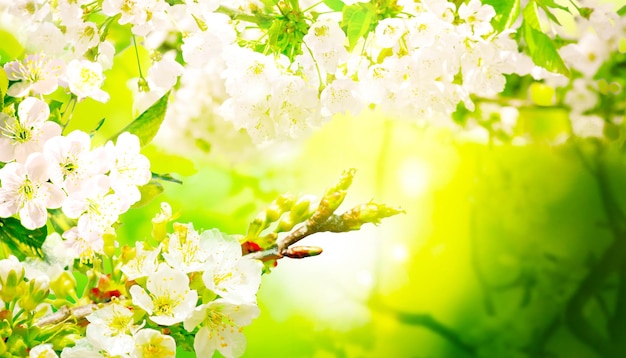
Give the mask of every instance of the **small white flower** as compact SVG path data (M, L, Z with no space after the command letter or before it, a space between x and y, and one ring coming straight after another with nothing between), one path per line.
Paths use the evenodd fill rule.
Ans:
M62 205L65 195L61 189L47 182L49 178L48 161L42 153L33 153L27 159L25 164L14 162L6 164L0 171L0 181L2 185L0 189L0 217L8 217L18 213L23 226L30 230L44 226L47 219L47 208L58 208Z
M404 34L406 27L403 19L397 18L388 18L379 22L375 30L376 40L378 45L384 48L390 48L396 45L398 41Z
M51 138L61 134L61 127L56 123L47 120L50 113L47 103L37 98L29 97L22 101L18 107L18 118L12 117L4 113L0 113L0 161L7 162L11 161L15 159L19 162L24 162L31 153L41 151L46 141Z
M170 266L182 272L188 273L198 271L202 271L208 258L210 257L210 249L206 237L202 238L194 228L192 223L184 225L175 223L175 232L169 235L168 240L167 252L164 252L162 256Z
M83 338L76 341L76 344L72 347L66 347L62 350L61 354L61 358L104 358L104 355L100 354L97 349L92 346L86 338Z
M122 212L122 208L125 204L125 200L118 195L109 193L110 185L109 177L102 175L97 175L88 179L81 187L82 190L71 193L64 202L62 208L63 212L70 218L78 218L78 228L81 233L91 235L88 233L101 234L114 223Z
M77 130L65 136L60 136L54 137L47 141L43 148L44 152L50 159L50 176L53 183L64 189L69 194L79 191L85 181L95 175L106 173L109 170L107 165L106 154L103 148L98 148L93 151L90 150L91 142L90 136L84 132Z
M322 115L327 116L332 116L333 114L349 112L353 114L359 113L362 109L364 105L359 94L359 84L350 79L337 79L328 85L322 92L320 96L320 100L322 105Z
M183 67L179 63L172 59L168 58L163 58L161 61L154 63L148 71L148 80L151 88L155 87L164 90L168 90L176 84L178 77L183 73Z
M132 353L132 358L174 358L176 355L176 343L172 337L167 335L164 335L158 331L151 329L143 329L135 335L135 347Z
M116 356L130 353L134 347L134 340L132 335L136 329L134 322L133 312L131 310L119 303L114 303L97 310L85 318L91 323L87 327L86 336L93 345L105 351L112 356Z
M94 257L96 253L101 254L103 253L104 242L103 240L102 233L95 231L86 230L82 227L72 227L72 228L64 232L62 236L67 241L64 241L62 246L66 248L67 251L72 253L73 257L85 262L90 262Z
M124 132L117 138L115 146L110 140L105 147L110 154L111 159L109 176L111 180L111 187L117 194L125 199L125 205L121 208L124 213L129 207L140 199L141 195L137 187L148 183L151 178L150 163L148 159L140 153L140 143L138 137L128 132Z
M134 258L121 267L121 271L126 275L128 280L135 280L139 278L151 275L156 272L157 266L157 258L160 252L160 247L153 250L145 250L143 241L136 241L136 253Z
M196 290L189 290L189 279L185 273L172 269L165 264L161 264L155 273L149 276L146 285L148 293L139 285L135 285L130 288L130 292L133 304L137 305L147 312L152 321L160 325L168 326L184 321L195 307L198 296Z
M226 357L240 357L244 353L246 345L246 340L241 327L248 325L258 316L260 312L256 304L248 303L234 303L221 298L206 304L204 304L196 308L189 318L184 323L185 330L192 331L197 325L201 326L194 339L194 351L198 357L212 357L216 350Z
M28 95L31 91L33 95L49 94L57 90L59 77L64 71L65 65L64 60L48 58L44 53L25 56L24 61L14 61L6 63L4 66L8 79L12 81L21 81L12 84L7 93L11 96L16 97L22 97Z
M96 24L92 22L86 22L84 23L80 23L67 28L66 33L67 42L71 43L73 47L74 56L81 56L88 50L99 45L100 39L99 32Z
M262 264L258 261L242 257L241 247L238 241L234 238L222 233L216 229L202 232L201 237L208 242L208 250L212 253L212 258L206 268L202 278L207 288L222 297L239 301L248 302L256 302L256 296L261 280Z
M65 77L63 78L63 82L68 86L70 91L77 96L80 101L87 97L90 97L100 102L104 102L108 101L109 97L108 93L104 92L101 88L104 78L102 71L102 66L98 63L85 60L72 60L67 65Z
M494 8L490 5L484 5L478 0L470 0L470 2L461 4L458 10L459 17L465 21L467 25L469 25L475 36L481 36L490 33L493 29L490 23L491 19L496 15Z
M34 347L30 350L29 355L30 358L57 358L58 356L54 350L53 349L52 344L46 343L48 344L41 344Z

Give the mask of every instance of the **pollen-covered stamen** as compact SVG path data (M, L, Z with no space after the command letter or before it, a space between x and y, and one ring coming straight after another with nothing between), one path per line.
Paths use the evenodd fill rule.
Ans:
M178 306L182 300L182 299L173 298L168 294L158 296L152 295L152 300L154 307L154 315L161 316L173 316L174 312L174 308Z
M32 201L36 193L36 189L35 185L31 180L27 178L18 189L19 195L21 198L20 202L21 201Z
M14 144L18 144L29 142L33 137L35 128L31 127L24 127L18 120L14 119L8 123L4 128L0 128L1 135L6 137L10 139Z

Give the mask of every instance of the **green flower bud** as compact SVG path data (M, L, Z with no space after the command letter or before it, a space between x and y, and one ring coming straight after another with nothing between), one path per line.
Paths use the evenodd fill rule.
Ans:
M71 273L67 271L63 271L57 278L50 283L50 287L54 293L57 298L76 297L76 279Z
M24 294L20 296L20 298L18 302L21 307L28 311L34 311L37 307L40 304L48 297L49 291L49 281L45 276L40 278L31 280L25 286Z

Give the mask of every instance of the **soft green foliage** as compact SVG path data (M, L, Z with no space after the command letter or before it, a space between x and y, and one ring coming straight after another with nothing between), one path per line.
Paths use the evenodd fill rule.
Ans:
M488 4L494 7L495 12L496 10L496 15L492 21L492 25L497 32L500 32L510 27L515 21L519 15L521 5L520 0L489 0L487 1L483 1L483 4Z
M537 12L537 6L535 1L530 1L523 11L523 16L524 20L521 32L527 46L527 51L535 63L540 66L549 70L568 76L569 70L561 58L557 51L553 40L546 35L541 28Z
M29 230L23 227L18 219L11 217L7 218L0 218L0 238L4 244L6 244L18 258L23 259L28 256L41 256L42 254L41 248L47 236L47 230L46 226L33 230Z
M121 133L126 132L132 133L139 137L140 143L142 147L150 143L158 131L165 117L165 115L169 98L169 92L164 95L155 103L116 135L115 135L113 139L117 138Z

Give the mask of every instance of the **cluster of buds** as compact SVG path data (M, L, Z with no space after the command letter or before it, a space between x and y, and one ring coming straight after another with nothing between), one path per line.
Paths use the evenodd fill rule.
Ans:
M354 168L344 172L335 185L331 186L317 203L309 196L302 196L297 199L292 195L282 195L273 202L250 223L247 234L240 239L243 252L265 262L266 270L276 265L276 260L283 257L296 258L302 258L316 256L322 253L322 248L314 246L292 246L302 239L316 233L323 232L346 232L360 229L362 225L369 223L378 224L381 219L401 213L403 210L385 205L372 202L358 205L339 215L334 213L343 202L356 172Z

